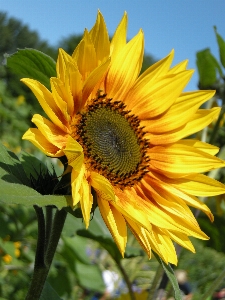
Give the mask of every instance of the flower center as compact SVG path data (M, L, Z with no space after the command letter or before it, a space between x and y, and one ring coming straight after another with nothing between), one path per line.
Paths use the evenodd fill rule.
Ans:
M112 99L108 99L105 95L99 96L90 104L86 107L85 111L81 114L80 119L77 125L77 140L83 147L86 160L90 167L103 175L113 184L123 188L128 185L131 186L141 179L147 171L147 167L149 159L146 155L146 148L149 146L147 140L143 138L144 134L143 128L141 128L139 119L135 116L130 114L130 112L125 110L125 105L120 101L113 101Z

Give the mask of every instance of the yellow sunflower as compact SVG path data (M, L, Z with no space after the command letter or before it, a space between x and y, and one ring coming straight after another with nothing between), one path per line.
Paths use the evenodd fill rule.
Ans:
M214 156L218 151L217 147L192 139L182 139L202 129L213 121L218 115L221 108L199 109L200 105L214 96L214 91L182 92L192 75L193 70L186 70L187 60L171 68L174 52L148 68L143 74L139 76L142 64L144 47L144 38L142 30L128 42L126 41L127 17L125 13L110 43L103 16L98 12L96 23L90 31L85 30L83 38L71 57L60 48L56 66L58 78L50 78L51 92L37 80L21 79L34 93L49 119L37 114L31 119L37 128L30 128L22 138L30 141L47 155L53 157L66 156L71 170L72 203L68 204L73 208L79 203L86 226L88 228L94 195L97 199L97 203L103 219L110 231L123 256L127 240L127 225L150 257L152 248L165 262L178 263L173 241L194 252L194 248L188 236L204 239L209 238L202 232L188 205L201 210L213 221L213 216L208 207L195 196L210 196L225 193L224 185L200 173L225 166L223 161Z

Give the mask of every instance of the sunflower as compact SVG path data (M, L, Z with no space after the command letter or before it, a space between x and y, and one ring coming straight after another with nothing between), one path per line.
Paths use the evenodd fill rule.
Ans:
M171 68L174 51L147 69L143 74L139 76L142 65L144 46L144 38L142 30L128 42L126 41L127 17L125 13L110 42L103 16L98 11L96 23L90 31L85 30L81 41L71 56L60 48L56 65L57 77L50 78L51 91L36 80L26 78L22 80L33 92L49 119L37 114L33 116L32 121L37 127L28 129L22 138L30 141L48 156L53 157L66 156L71 173L72 203L68 203L73 209L79 203L86 226L88 228L94 199L96 200L103 219L111 233L120 251L124 256L128 226L150 258L152 249L166 262L178 263L173 241L194 252L194 248L188 237L192 236L201 239L209 239L201 230L189 206L202 210L213 221L213 216L208 207L195 196L210 196L225 193L224 185L200 173L225 166L224 162L215 156L219 148L194 139L182 139L202 129L218 117L221 108L199 109L202 104L214 96L214 91L204 91L182 92L192 75L193 70L186 70L187 60Z

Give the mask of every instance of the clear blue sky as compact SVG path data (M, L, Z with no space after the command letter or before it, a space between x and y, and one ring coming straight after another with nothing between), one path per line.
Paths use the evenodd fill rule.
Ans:
M129 23L128 32L128 38L134 36L141 27L145 35L145 51L151 54L156 58L161 58L165 56L174 48L175 50L175 64L185 59L189 59L189 68L196 68L195 59L196 52L210 46L213 53L218 57L218 51L213 26L216 25L219 33L225 38L225 0L120 0L78 0L10 0L0 0L0 10L8 13L8 15L20 19L25 24L29 25L30 29L38 31L41 38L47 40L50 44L55 45L59 42L62 37L67 37L72 34L77 33L82 33L85 27L89 29L93 26L96 18L97 10L100 9L103 14L110 34L112 35L116 27L124 12L127 11ZM198 77L196 71L187 89L191 90L196 89Z

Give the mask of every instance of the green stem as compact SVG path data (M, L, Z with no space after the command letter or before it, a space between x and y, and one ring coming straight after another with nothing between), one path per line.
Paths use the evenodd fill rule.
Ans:
M200 300L206 300L211 296L212 296L214 292L222 283L225 277L225 268L211 285L204 295L202 296Z
M151 287L149 291L147 300L149 300L153 299L153 297L155 293L157 286L159 282L160 278L162 278L162 276L164 272L164 271L161 265L159 264L154 277L153 281L151 285Z
M47 206L46 209L46 217L45 234L45 249L49 248L48 247L48 245L50 238L52 227L53 211L53 206Z
M45 267L44 259L45 249L45 221L44 216L43 209L39 207L36 205L34 205L34 208L36 212L38 223L38 234L36 251L35 260L34 269L43 268Z
M35 208L38 218L38 235L37 248L35 262L34 270L30 286L25 300L39 300L50 268L61 234L63 228L67 213L64 209L56 211L54 218L53 224L52 225L52 229L49 235L49 240L46 244L46 236L44 215L42 209L36 206ZM42 260L44 256L44 261ZM44 247L47 245L47 248Z
M126 272L125 271L125 270L121 264L120 260L118 263L117 261L117 265L122 274L125 281L127 285L131 300L136 300L134 293L132 289L132 285Z

